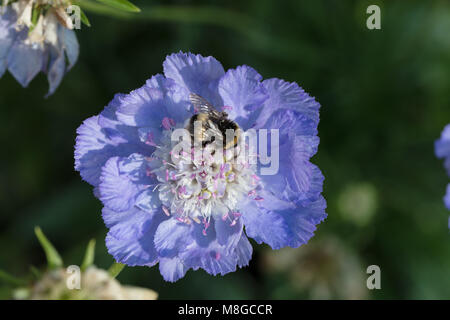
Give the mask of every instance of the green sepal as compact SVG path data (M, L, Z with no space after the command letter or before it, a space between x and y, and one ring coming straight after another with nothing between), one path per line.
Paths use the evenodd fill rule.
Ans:
M35 227L35 233L45 253L47 258L48 268L51 269L59 268L63 267L63 262L58 252L57 251L43 233L41 229L39 227Z
M32 14L31 21L32 24L30 28L29 29L29 33L31 33L33 31L37 24L42 10L43 9L39 6L34 6L32 10Z
M96 243L95 239L91 239L88 244L86 250L85 254L81 267L81 271L85 271L86 269L92 265L93 265L95 253L95 247Z
M91 27L90 21L88 19L86 15L81 9L80 7L80 18L82 23L89 27Z

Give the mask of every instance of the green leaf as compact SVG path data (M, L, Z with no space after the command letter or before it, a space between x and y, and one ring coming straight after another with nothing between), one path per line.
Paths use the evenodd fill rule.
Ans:
M16 286L21 286L26 285L26 281L15 277L1 270L0 271L0 281Z
M49 240L48 240L39 227L35 227L35 233L46 255L49 269L53 269L62 267L63 266L63 262L60 256Z
M86 26L91 27L90 21L88 19L85 13L80 9L80 16L81 22L83 22Z
M92 239L88 244L83 261L81 268L82 271L86 270L88 267L92 265L94 261L95 251L95 246L96 242L95 239Z
M114 262L111 266L108 271L109 275L113 278L116 278L124 268L126 266L123 264L119 264L121 263Z
M120 10L130 12L140 12L141 10L136 6L127 0L97 0L97 1L109 6L113 7Z

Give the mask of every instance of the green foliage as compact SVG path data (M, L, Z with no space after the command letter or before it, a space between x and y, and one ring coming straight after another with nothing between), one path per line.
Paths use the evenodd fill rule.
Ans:
M125 11L132 12L140 12L140 9L127 0L97 0L97 1L105 4L114 8Z

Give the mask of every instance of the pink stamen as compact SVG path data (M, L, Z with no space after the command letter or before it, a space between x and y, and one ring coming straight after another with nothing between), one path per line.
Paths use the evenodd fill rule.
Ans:
M230 106L223 106L222 109L223 111L227 110L231 110L234 108Z
M226 221L229 215L228 214L229 213L224 214L222 217L222 221Z
M204 229L203 228L202 233L205 237L207 234L207 230L210 225L210 223L205 219L203 219Z
M178 188L180 189L177 191L181 194L186 194L186 186L182 186Z
M166 170L166 175L165 178L167 182L169 179L169 172L167 168Z
M265 199L262 197L258 196L253 199L253 200L258 201L262 201Z
M162 121L162 127L167 130L171 129L175 124L175 122L172 118L164 117Z
M146 138L145 144L156 147L156 143L154 141L154 134L151 132L150 131L147 135L147 140Z
M222 257L221 256L219 252L217 252L215 258L217 260L218 260Z
M149 177L154 177L156 176L152 171L151 169L147 168L146 171L146 176Z
M225 164L221 164L219 173L221 178L225 177L224 176L223 174L225 171Z
M170 212L169 212L168 208L163 205L162 208L163 212L168 216L170 216Z
M234 219L230 225L232 228L232 226L236 225L237 219Z

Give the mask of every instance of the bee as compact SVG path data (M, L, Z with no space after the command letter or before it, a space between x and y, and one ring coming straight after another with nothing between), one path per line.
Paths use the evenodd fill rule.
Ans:
M194 109L197 113L190 118L187 125L187 129L190 133L194 141L202 141L202 147L204 147L208 144L214 141L215 137L222 137L222 141L226 141L226 129L233 129L235 134L233 140L226 143L223 149L229 149L238 145L240 134L240 128L236 123L228 118L228 114L223 111L219 111L210 103L202 97L192 92L189 96L190 101L194 107ZM199 132L195 132L194 127L194 122L199 121L202 125L201 130L196 130Z

